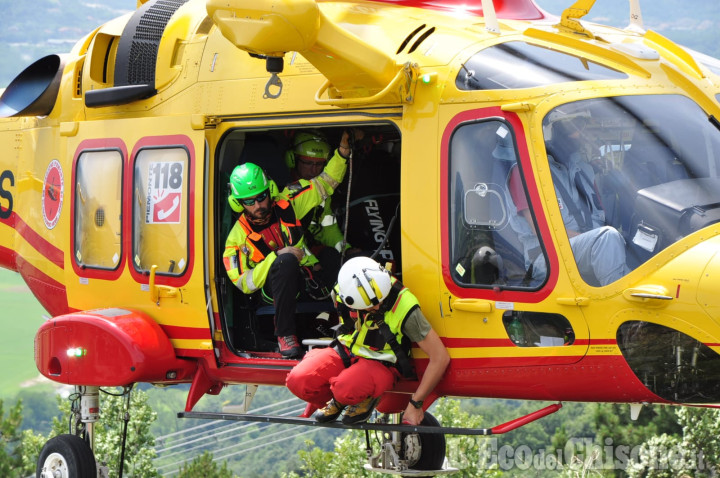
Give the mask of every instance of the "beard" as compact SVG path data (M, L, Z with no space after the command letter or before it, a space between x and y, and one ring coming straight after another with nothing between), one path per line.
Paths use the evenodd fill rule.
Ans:
M271 216L271 209L268 207L259 207L252 212L251 212L246 209L246 213L251 223L258 225L264 225L270 220Z

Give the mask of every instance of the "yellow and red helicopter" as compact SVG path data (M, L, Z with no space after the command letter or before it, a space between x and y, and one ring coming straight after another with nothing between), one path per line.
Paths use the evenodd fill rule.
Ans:
M76 386L81 399L75 432L48 441L38 463L38 476L94 476L93 425L99 418L98 387L191 383L183 416L204 417L191 409L201 397L235 384L281 386L296 361L281 358L272 335L272 307L234 289L221 262L225 238L235 218L227 200L229 174L237 164L251 160L261 165L281 187L288 179L284 146L296 131L313 128L337 143L343 130L362 129L365 138L355 144L346 184L334 196L348 242L394 264L394 271L414 293L449 351L451 364L425 407L441 396L490 397L556 401L626 402L637 412L643 403L710 405L720 400L720 63L644 28L637 2L630 0L630 25L623 30L582 21L595 0L579 0L555 18L529 0L459 2L454 0L139 0L135 11L104 24L80 40L69 54L44 57L19 74L0 96L0 266L19 272L52 318L41 326L35 338L36 367L50 380ZM619 255L580 253L566 220L570 206L550 165L570 142L592 183L594 210L621 239L622 272L608 280L596 271ZM432 426L361 424L420 438L420 447L401 446L396 439L370 467L397 472L414 468L440 469ZM317 324L329 303L321 300L299 304L298 317L306 317L304 339L318 339ZM402 412L415 385L405 380L383 398L381 411ZM559 403L505 425L466 433L501 433L558 410ZM217 418L281 421L280 417L217 414ZM413 349L418 374L428 359ZM535 247L527 247L528 225L534 232ZM521 215L518 197L528 205Z

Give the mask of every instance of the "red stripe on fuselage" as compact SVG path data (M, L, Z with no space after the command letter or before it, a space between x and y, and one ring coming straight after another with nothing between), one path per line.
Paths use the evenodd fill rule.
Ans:
M14 250L1 246L0 247L0 267L15 271L17 270L16 259L17 256Z
M669 403L646 388L634 374L621 355L578 357L578 363L564 364L540 363L532 362L536 357L529 359L509 358L492 358L492 363L482 358L453 358L450 365L436 391L442 394L478 397L523 399L561 401L638 402ZM427 359L415 360L419 370L425 370Z
M160 324L161 327L171 339L210 340L209 328L205 327L201 328L176 326Z
M181 358L188 357L202 357L207 356L212 354L212 350L187 349L183 348L175 348L175 352L177 357Z
M24 222L24 220L13 211L9 218L0 220L4 224L15 229L30 245L51 262L60 268L64 270L64 256L63 251L55 246L39 234Z

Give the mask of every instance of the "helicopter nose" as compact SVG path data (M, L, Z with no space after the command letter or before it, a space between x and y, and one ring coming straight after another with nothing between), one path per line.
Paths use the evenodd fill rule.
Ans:
M617 332L617 343L628 365L645 387L656 395L671 402L684 403L717 403L720 398L720 306L720 235L707 239L701 240L667 263L660 269L656 278L664 284L662 295L650 286L636 286L629 295L630 300L642 301L646 310L653 310L652 314L634 317L620 325Z

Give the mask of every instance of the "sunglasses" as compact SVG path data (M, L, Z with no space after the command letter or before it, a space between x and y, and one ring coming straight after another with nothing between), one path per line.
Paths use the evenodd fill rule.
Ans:
M251 206L257 202L259 203L264 201L268 196L268 191L264 191L264 192L250 198L239 199L240 203L245 206Z
M325 163L325 161L310 160L306 160L298 157L296 160L298 163L307 167L324 167Z

